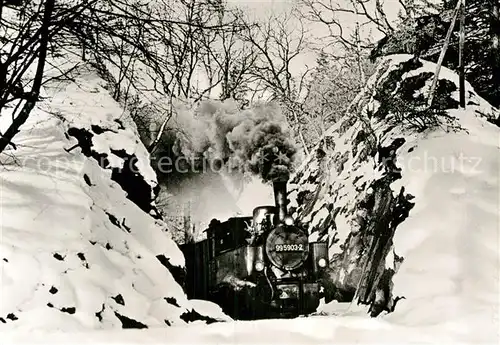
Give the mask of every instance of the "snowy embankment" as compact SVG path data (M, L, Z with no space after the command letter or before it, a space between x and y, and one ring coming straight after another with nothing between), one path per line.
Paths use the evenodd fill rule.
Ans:
M15 139L17 150L8 150L0 156L0 263L1 275L0 332L42 330L78 331L88 329L163 327L199 320L212 320L193 311L193 307L176 280L182 279L183 255L169 235L166 224L156 219L153 201L156 178L149 164L149 155L139 140L134 126L126 114L103 87L104 82L91 71L83 69L75 82L49 85L45 88L46 100L39 105Z
M355 297L356 302L371 305L370 312L391 323L446 334L454 341L485 341L491 343L499 341L500 203L500 143L499 112L476 94L466 82L466 111L458 108L458 76L447 68L442 68L435 99L435 108L431 111L425 110L428 92L435 70L435 65L424 61L416 63L406 55L389 57L383 61L363 92L354 100L350 112L327 132L326 136L296 175L291 188L290 205L297 218L309 228L311 240L327 236L330 240L331 271L327 279L330 283L328 299L349 300ZM322 312L328 314L328 304ZM333 314L342 315L337 309Z

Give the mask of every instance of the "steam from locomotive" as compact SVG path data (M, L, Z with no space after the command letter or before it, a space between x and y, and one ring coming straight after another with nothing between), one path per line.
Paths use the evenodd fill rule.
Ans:
M297 151L296 145L291 138L289 129L279 107L275 105L264 104L245 110L241 110L236 102L230 101L221 102L217 101L203 101L195 112L189 111L181 112L177 120L179 129L185 134L177 136L173 149L176 155L185 157L195 165L218 161L220 165L231 171L248 172L258 175L264 182L287 180L291 172Z

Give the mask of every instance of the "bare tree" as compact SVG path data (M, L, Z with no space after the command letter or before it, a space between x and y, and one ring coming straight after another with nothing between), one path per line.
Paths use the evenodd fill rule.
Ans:
M209 85L220 86L221 91L219 97L222 100L232 98L242 103L245 103L245 99L250 89L251 76L250 71L254 64L258 55L254 45L248 42L244 38L244 33L254 27L244 16L241 10L233 9L229 10L221 5L219 15L219 24L223 24L224 18L230 16L236 24L227 30L221 30L215 33L211 39L206 39L205 44L207 53L204 60L205 68L210 79Z
M236 96L236 92L241 90L246 80L245 75L248 65L251 61L251 56L245 55L244 51L236 48L238 41L238 33L243 29L242 17L238 11L228 9L221 0L212 1L183 0L176 3L165 1L161 2L158 8L161 13L177 13L186 25L171 26L168 22L163 22L155 32L160 46L166 47L166 53L160 67L163 69L162 76L163 93L170 97L169 108L162 116L163 118L153 141L149 146L150 152L154 151L159 143L170 119L175 115L172 101L174 97L198 101L211 95L212 91L218 86L222 86L222 98Z
M365 84L358 68L359 63L355 55L349 60L344 58L339 61L334 55L324 52L320 52L317 61L316 65L311 74L308 84L307 93L302 106L303 111L301 119L307 144L310 147L315 145L318 137L321 138L329 127L347 113L350 104ZM362 59L362 70L371 74L373 67L369 65L367 59Z
M385 0L300 0L302 15L304 19L317 25L327 33L318 40L322 50L327 51L337 59L344 59L346 64L350 64L355 61L361 83L366 82L366 72L363 68L366 58L374 44L373 34L386 36L392 34L395 30L385 11ZM400 22L404 21L410 14L416 12L414 0L399 0L400 12L399 11Z
M154 150L174 113L172 102L173 98L194 99L198 100L209 94L212 89L221 83L221 68L215 69L213 75L208 72L208 82L198 83L199 77L208 65L208 58L215 55L214 43L235 32L238 27L236 15L226 15L227 11L220 0L202 1L189 0L175 1L164 0L148 3L135 0L101 0L78 18L77 22L66 30L78 37L85 52L84 57L92 63L113 88L114 97L140 117L140 111L145 110L149 113L156 113L156 118L161 122L157 125L158 131L153 136L152 142L148 143L149 149ZM142 102L137 102L137 94L142 96ZM228 58L235 60L232 55Z
M302 111L302 99L307 88L307 77L310 71L308 67L298 75L293 68L293 62L307 50L307 31L301 18L294 11L281 16L272 15L264 22L253 28L248 28L244 39L256 49L257 56L253 64L249 69L255 88L254 96L264 97L268 100L279 102L285 111L288 120L297 134L306 154L308 150L301 125L300 118Z
M360 34L360 31L367 29L374 29L382 34L387 35L394 32L394 28L386 15L384 7L384 0L350 0L346 1L336 0L301 0L304 18L316 23L322 24L327 30L328 34L321 38L328 40L330 45L354 48L360 47L365 48L371 47L371 43L370 38ZM348 28L347 25L355 22L355 28ZM352 35L352 31L357 31L358 35ZM409 2L406 0L400 0L404 3Z
M239 18L231 13L220 0L207 0L203 1L189 0L181 0L176 2L164 0L158 2L153 8L153 15L163 19L155 29L154 42L159 44L164 49L162 67L165 78L162 82L164 93L185 98L202 98L221 82L217 77L209 58L213 53L214 45L216 48L220 37L225 37L227 33L236 31L239 24ZM198 81L201 72L208 72L207 81ZM182 25L177 24L171 25L174 19L182 21Z
M13 5L4 1L0 2L0 28L1 32L0 45L0 110L10 107L14 107L10 113L11 119L10 124L5 133L0 133L0 153L8 146L16 147L12 140L29 117L36 103L39 99L41 87L44 81L44 72L51 42L60 34L64 27L73 21L75 17L96 1L78 2L69 7L67 4L57 5L54 0L49 0L36 3L26 2ZM9 6L9 15L5 12ZM30 72L34 68L34 73Z

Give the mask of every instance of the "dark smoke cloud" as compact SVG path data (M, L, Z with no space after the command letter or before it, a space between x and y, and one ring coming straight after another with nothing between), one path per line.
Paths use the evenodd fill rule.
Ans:
M291 134L278 105L263 104L244 110L239 109L238 104L232 101L204 101L195 110L183 109L178 112L178 116L176 120L179 131L174 147L174 151L177 155L186 157L194 164L200 164L204 162L218 162L225 167L240 171L250 172L259 176L266 182L270 181L285 180L289 178L297 149L295 142L291 138Z

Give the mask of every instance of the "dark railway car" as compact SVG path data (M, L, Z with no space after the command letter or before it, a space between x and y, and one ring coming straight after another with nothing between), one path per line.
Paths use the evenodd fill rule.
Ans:
M223 222L213 220L206 231L207 239L201 242L182 245L181 248L186 258L186 291L189 298L210 300L220 305L227 314L237 319L253 319L275 317L293 317L314 312L319 304L320 294L319 278L328 264L328 255L327 242L309 243L307 232L294 224L292 218L286 214L286 182L274 182L275 206L262 206L255 208L252 217L235 217Z

